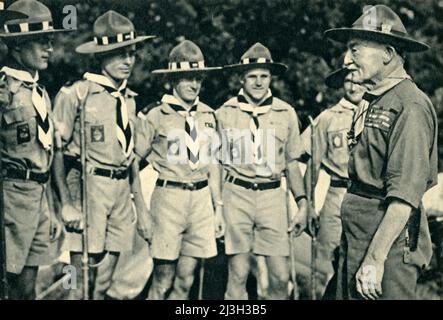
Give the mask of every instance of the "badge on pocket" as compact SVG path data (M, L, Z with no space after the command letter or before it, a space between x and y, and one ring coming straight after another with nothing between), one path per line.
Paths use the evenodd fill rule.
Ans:
M343 140L342 133L336 133L331 136L333 147L335 148L341 148L343 145Z
M28 142L32 141L31 140L31 136L30 131L29 124L23 124L17 126L17 143L20 144Z
M104 142L105 140L104 130L104 126L102 125L98 125L94 126L91 126L91 142Z

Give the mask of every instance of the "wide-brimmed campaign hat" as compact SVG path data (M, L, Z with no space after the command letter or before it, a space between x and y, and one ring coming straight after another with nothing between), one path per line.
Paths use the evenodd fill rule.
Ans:
M6 21L10 20L23 18L27 18L28 16L22 13L16 11L6 10L5 9L4 2L0 1L0 25L3 25Z
M36 0L18 0L10 5L6 10L16 12L26 15L12 20L7 20L3 25L4 30L0 33L0 37L9 38L43 34L70 31L70 29L54 29L52 15L48 7Z
M395 12L385 5L375 5L366 10L353 24L351 28L338 28L330 29L325 31L325 36L340 42L346 42L352 38L361 38L391 45L399 49L409 52L419 52L429 49L428 45L414 39L409 36L400 18Z
M183 74L184 73L204 73L223 69L220 67L206 67L203 54L201 50L196 44L189 40L184 40L179 44L172 49L169 55L169 61L167 69L161 69L153 70L152 73L155 74L170 75L170 76Z
M82 44L76 48L76 52L83 54L101 53L106 52L141 42L156 37L152 35L146 36L137 36L134 25L128 18L112 10L110 10L105 13L96 19L93 26L93 40Z
M257 42L257 43L250 47L242 56L239 64L233 64L224 66L224 69L228 71L243 72L250 69L259 68L265 68L270 69L272 73L277 75L285 72L288 68L285 64L276 62L274 62L271 55L270 50L261 43Z
M339 89L343 87L346 76L349 74L350 70L345 67L338 68L340 69L335 70L326 76L325 80L325 84L330 88L335 89Z

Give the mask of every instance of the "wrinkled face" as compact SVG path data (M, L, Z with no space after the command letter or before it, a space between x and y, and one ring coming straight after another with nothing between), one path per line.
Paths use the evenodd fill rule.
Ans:
M188 104L192 104L199 95L201 89L202 81L202 77L197 75L189 75L189 76L176 79L173 83L173 88L174 94Z
M353 103L353 104L358 105L361 101L366 89L364 86L358 84L351 81L351 76L352 75L348 74L344 81L344 85L345 95L348 100Z
M115 80L124 80L129 78L132 72L135 62L136 47L135 44L130 46L124 47L120 49L114 50L108 53L101 56L101 66L103 71L104 71Z
M243 76L242 83L244 92L250 97L253 102L258 103L265 97L270 86L271 80L271 72L267 69L257 68L246 72Z
M385 50L385 46L375 42L358 39L351 39L347 45L348 48L344 59L344 63L347 68L351 70L352 80L357 83L364 83L379 78L384 66L383 59Z
M25 41L20 42L18 46L18 54L17 58L22 65L28 69L34 71L45 70L48 66L48 62L53 52L53 41L54 37L51 33L46 35L42 35L36 36L31 37Z

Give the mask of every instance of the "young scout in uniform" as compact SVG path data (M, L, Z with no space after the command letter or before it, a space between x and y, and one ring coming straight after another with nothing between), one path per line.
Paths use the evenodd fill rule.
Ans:
M54 258L49 255L50 237L50 220L55 219L49 209L46 191L50 167L53 155L53 138L54 126L49 114L51 110L51 103L45 88L38 83L40 72L48 67L48 60L53 51L53 33L64 30L53 30L51 12L47 7L35 0L21 0L12 4L8 9L22 13L28 17L6 21L3 31L0 35L8 48L8 55L0 71L6 74L6 80L9 91L9 100L1 106L1 147L4 211L8 282L10 289L10 299L35 299L35 283L39 265L51 264Z
M344 96L336 105L323 111L314 121L314 156L311 147L311 138L312 126L308 127L302 134L302 138L306 151L310 156L304 178L306 190L310 190L312 161L314 161L315 168L314 177L314 184L317 184L319 169L323 168L330 176L331 180L323 206L320 212L320 223L318 233L318 269L326 274L326 280L321 289L322 292L333 273L332 264L335 252L339 245L342 231L340 213L341 204L348 185L348 168L349 153L347 136L352 124L354 114L360 102L365 91L364 87L351 82L349 71L344 67L331 73L325 80L327 86L334 89L344 88Z
M337 286L337 299L414 299L419 271L430 262L431 246L427 220L421 202L424 192L437 183L437 120L433 105L427 96L418 88L404 69L404 52L417 52L427 50L428 46L409 37L399 17L389 7L378 5L367 10L350 28L333 29L326 31L326 36L348 44L344 63L351 73L353 82L359 83L368 88L353 122L353 138L348 170L351 183L342 205L343 236L341 244Z
M54 171L62 204L62 217L68 231L67 238L68 249L71 253L71 262L77 269L77 287L70 290L70 299L82 299L81 260L82 244L80 231L84 228L84 215L79 211L81 202L80 127L80 109L84 106L85 113L87 186L88 190L88 251L92 264L97 264L103 257L106 251L109 264L107 280L101 275L101 292L94 292L93 299L102 299L111 279L120 251L131 251L135 218L131 197L132 190L137 210L137 219L139 226L144 224L148 214L138 189L130 189L131 164L135 165L133 149L135 136L134 132L135 112L135 93L127 87L127 80L130 76L135 62L136 45L154 36L137 36L132 22L120 14L111 10L96 19L93 27L94 39L77 47L76 51L81 54L93 54L99 65L98 73L88 72L84 74L84 79L63 87L55 99L54 116L60 130L61 146L54 161ZM132 178L137 188L137 173ZM94 274L90 283L94 286Z
M288 104L273 96L270 89L271 76L283 73L288 67L280 63L273 62L270 51L260 43L256 43L242 56L239 64L231 65L224 68L240 73L242 87L237 96L227 101L217 112L217 119L222 137L222 148L224 167L227 173L223 190L224 216L226 224L225 239L225 249L229 259L229 273L225 299L247 299L246 283L250 268L250 253L265 256L270 278L269 299L286 299L289 276L289 267L288 263L289 249L288 227L299 226L299 234L306 227L307 217L307 203L301 174L296 160L303 150L299 132L298 120L294 109ZM283 172L288 180L288 185L297 202L300 212L289 225L286 201L286 193L280 186Z
M200 101L199 96L203 74L220 69L215 67L206 67L203 55L199 47L191 41L185 40L170 51L168 69L156 70L152 73L165 75L172 84L173 94L165 94L159 103L149 106L139 114L136 133L136 152L142 159L146 159L159 174L151 200L150 213L153 221L152 254L154 261L153 282L147 299L164 299L168 290L173 287L168 299L187 299L194 277L194 271L199 258L209 258L216 255L216 231L221 234L223 230L221 203L221 184L219 163L208 154L218 150L217 140L216 123L213 109ZM213 206L215 206L215 218Z

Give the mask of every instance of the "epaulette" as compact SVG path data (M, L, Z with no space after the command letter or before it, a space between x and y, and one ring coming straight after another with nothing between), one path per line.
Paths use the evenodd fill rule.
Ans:
M142 119L146 119L147 116L149 112L150 111L156 107L160 106L162 103L161 101L158 101L151 103L146 106L138 111L137 116Z

